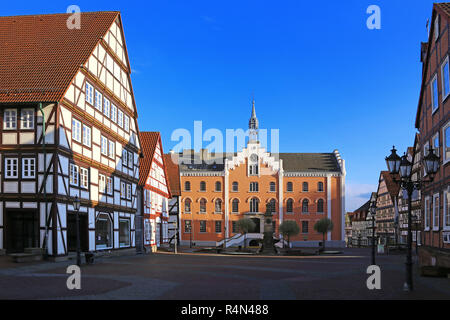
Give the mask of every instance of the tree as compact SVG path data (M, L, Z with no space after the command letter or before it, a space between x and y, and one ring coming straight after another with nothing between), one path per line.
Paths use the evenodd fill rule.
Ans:
M246 235L247 233L252 231L255 229L256 225L251 219L247 218L243 218L237 221L237 227L239 231L243 234L244 234L244 248L246 248Z
M293 236L297 235L300 233L300 229L298 225L295 221L291 220L286 220L281 223L279 227L279 230L283 237L287 237L288 241L288 248L290 248L290 237Z
M314 226L314 230L320 233L322 233L323 237L323 252L325 249L325 234L333 229L333 223L330 219L325 217L316 222Z

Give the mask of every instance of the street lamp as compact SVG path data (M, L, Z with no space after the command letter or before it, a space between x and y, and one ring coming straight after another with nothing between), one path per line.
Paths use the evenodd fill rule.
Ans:
M79 217L80 201L77 195L76 195L74 200L73 203L73 207L76 212L76 228L77 248L77 264L80 268L81 264L81 255L80 250L81 252L80 245L80 236L79 221Z
M424 182L431 182L439 167L439 158L434 152L430 145L428 155L423 158L425 172L428 176L430 180L423 180L412 181L412 170L413 164L407 158L406 153L400 158L396 153L395 146L391 151L391 155L385 158L386 160L388 169L392 176L394 182L398 183L403 190L407 191L408 198L408 221L407 242L406 271L406 281L404 285L404 291L413 291L412 268L412 225L411 200L414 190L419 190ZM396 178L396 174L399 174L400 179Z
M371 220L372 222L372 265L375 265L375 224L376 210L377 194L376 192L372 192L370 200L369 211L366 220Z

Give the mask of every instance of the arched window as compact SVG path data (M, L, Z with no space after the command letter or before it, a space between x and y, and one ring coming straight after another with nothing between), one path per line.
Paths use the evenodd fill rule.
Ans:
M200 183L200 191L206 191L206 182L202 181Z
M250 212L254 213L259 212L259 200L256 198L252 198L250 202Z
M302 211L303 213L307 213L309 212L308 209L309 201L306 199L305 198L302 202Z
M217 181L215 184L215 191L221 191L221 182Z
M238 192L238 181L237 183L236 181L232 183L232 191L234 192Z
M185 184L185 191L191 191L191 185L189 181L186 181Z
M307 182L303 182L303 186L302 190L303 192L307 192L308 190L308 183Z
M239 211L239 200L237 199L233 199L232 204L232 212L234 213L238 213Z
M270 192L274 192L276 191L276 187L275 182L271 182L269 186L269 190Z
M189 198L185 200L185 213L190 213L191 211L191 198L190 200Z
M288 182L287 185L287 192L292 192L293 190L293 186L292 182Z
M292 213L293 211L293 201L292 199L288 199L287 202L287 213Z
M323 192L324 191L323 186L323 182L318 182L318 190L319 192Z
M317 212L322 213L324 212L324 201L323 199L319 199L317 203Z
M274 213L276 212L276 203L275 199L271 199L270 202L270 204L271 212Z
M206 200L202 198L200 201L200 212L202 213L206 213Z
M216 199L215 204L215 212L217 213L221 213L222 211L222 203L221 199Z

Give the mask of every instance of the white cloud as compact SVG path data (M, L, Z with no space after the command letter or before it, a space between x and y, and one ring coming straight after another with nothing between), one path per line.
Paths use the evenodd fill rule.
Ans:
M345 186L346 212L351 212L357 209L369 200L371 193L377 191L377 184L364 184L347 182Z

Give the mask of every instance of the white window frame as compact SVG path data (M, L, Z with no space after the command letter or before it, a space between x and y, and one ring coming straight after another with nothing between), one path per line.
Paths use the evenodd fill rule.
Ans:
M450 144L448 147L446 144L447 137L445 132L447 128L450 128L450 120L442 129L442 134L443 140L442 138L443 156L443 164L445 164L450 161L450 155L449 157L445 156L447 155L447 147L449 150L449 154L450 152ZM450 135L450 131L449 129L449 133ZM450 142L450 139L449 140Z
M85 88L86 102L87 102L92 105L94 105L94 100L93 93L94 89L92 85L90 83L86 82Z
M131 200L132 198L132 185L130 184L126 184L126 198L127 200Z
M36 160L35 158L25 157L23 158L22 159L22 178L25 179L31 179L35 178L36 164Z
M120 195L122 199L125 199L126 197L126 183L122 181L121 180L120 189Z
M108 140L108 156L113 159L115 158L115 142L111 140Z
M439 229L439 218L440 211L439 213L440 203L440 194L438 193L434 194L433 195L433 199L432 218L432 223L433 231L438 231ZM436 208L436 204L437 202L437 206ZM436 211L437 208L437 213Z
M74 118L72 118L72 139L80 143L82 142L81 133L81 122L78 120Z
M9 157L5 158L5 178L10 179L17 179L18 177L18 158L12 158Z
M17 109L6 109L4 110L3 125L3 130L16 130L17 128Z
M110 116L110 100L105 97L104 96L103 109L103 114L107 117L109 118Z
M439 24L440 20L439 17L441 16L437 15L436 16L434 22L434 39L436 42L439 37L440 33L440 22Z
M439 134L439 130L437 133L432 136L432 147L434 152L438 157L439 155L440 147ZM436 138L437 140L437 147L436 144Z
M98 111L103 112L103 96L101 92L97 90L95 90L95 107Z
M445 190L444 189L443 208L443 230L448 231L450 231L450 187L446 187L448 188Z
M111 102L111 108L110 112L111 122L112 120L115 124L117 121L117 107L113 104Z
M34 124L35 110L32 108L27 108L25 109L21 109L21 114L20 118L21 122L21 129L26 129L31 130L29 129L34 129Z
M113 187L113 178L111 177L107 177L107 182L106 180L107 188L107 194L112 195L113 193L114 188Z
M71 163L69 166L69 174L70 176L69 181L70 185L77 186L79 186L79 166L76 165Z
M437 74L435 74L432 79L430 89L431 87L431 99L432 113L436 112L438 110L439 106L438 87L437 78ZM437 94L436 99L435 101L434 94L434 84L436 81L436 86Z
M89 185L89 173L88 169L81 167L79 168L80 186L81 188L88 189Z
M118 119L117 124L118 122L119 127L123 128L124 122L124 115L123 110L122 112L119 108L118 111Z
M91 128L88 126L84 124L83 125L83 144L89 147L91 147L91 138L92 140L91 133Z
M128 167L128 153L126 149L123 149L122 152L122 165Z
M108 156L108 139L106 137L102 136L101 137L101 154L106 155L104 156Z
M129 132L130 128L129 129L130 122L130 118L128 116L124 115L124 130L127 132Z
M102 174L99 174L99 192L104 194L105 192L106 194L106 176Z
M129 151L127 152L128 156L128 162L127 160L128 166L129 168L133 168L134 162L134 153Z

